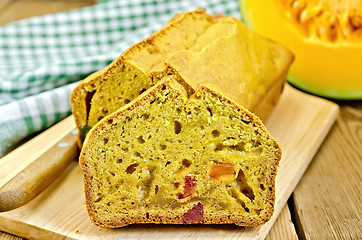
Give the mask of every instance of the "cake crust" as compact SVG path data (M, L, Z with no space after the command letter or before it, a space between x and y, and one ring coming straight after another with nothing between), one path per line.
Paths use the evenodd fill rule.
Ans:
M140 42L132 46L108 66L84 79L72 92L71 99L75 121L80 131L79 143L80 147L86 132L101 119L125 105L164 77L170 74L174 75L176 80L181 83L190 96L197 90L199 85L206 81L217 85L227 96L257 115L264 121L266 120L279 98L289 66L293 60L293 56L289 50L269 40L255 34L246 29L240 21L232 17L225 16L214 19L201 8L194 11L178 14L165 26Z

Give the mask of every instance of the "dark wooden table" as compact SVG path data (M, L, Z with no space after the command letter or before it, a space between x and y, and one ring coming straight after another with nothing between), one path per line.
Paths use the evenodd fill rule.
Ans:
M340 112L336 122L317 153L293 194L284 208L267 237L268 240L291 239L362 239L362 223L361 219L362 211L361 191L362 153L362 101L351 101L349 102L337 102L340 107ZM95 0L0 0L0 25L10 22L29 17L73 9L94 4ZM0 232L0 239L14 240L23 238Z

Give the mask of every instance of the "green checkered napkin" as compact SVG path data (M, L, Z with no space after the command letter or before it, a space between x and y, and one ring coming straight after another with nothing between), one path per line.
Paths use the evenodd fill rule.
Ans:
M31 18L0 27L0 157L8 151L17 143L26 137L34 133L45 129L71 114L70 94L73 88L86 76L104 67L116 58L131 45L141 40L167 23L175 13L189 11L198 8L205 8L209 14L222 13L240 18L238 0L173 0L103 0L93 6L71 11Z

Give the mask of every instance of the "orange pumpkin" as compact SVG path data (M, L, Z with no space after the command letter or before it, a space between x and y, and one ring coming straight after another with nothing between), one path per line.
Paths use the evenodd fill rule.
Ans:
M286 46L292 50L296 57L288 76L288 81L297 87L314 94L335 99L362 99L362 2L358 0L263 0L241 0L240 4L244 22L249 28Z

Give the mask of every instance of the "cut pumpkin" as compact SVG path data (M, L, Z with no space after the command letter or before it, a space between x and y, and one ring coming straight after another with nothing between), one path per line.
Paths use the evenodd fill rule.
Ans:
M243 18L246 25L253 30L259 33L285 45L293 51L296 57L288 76L288 81L297 87L314 94L335 99L362 99L362 2L349 0L334 1L326 0L241 0L241 9Z

